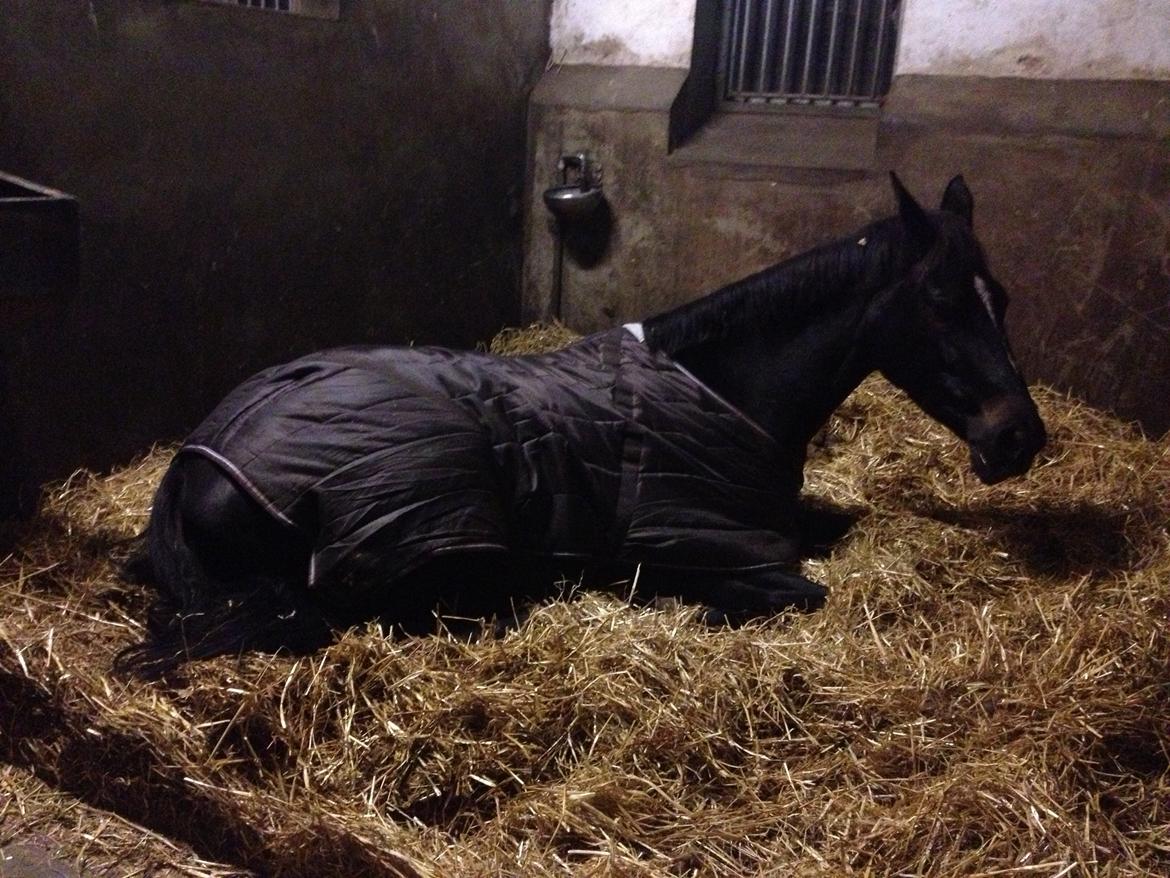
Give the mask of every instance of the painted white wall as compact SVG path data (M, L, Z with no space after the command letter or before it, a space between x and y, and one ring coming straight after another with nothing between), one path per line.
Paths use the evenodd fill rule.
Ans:
M904 0L903 28L896 68L898 73L1103 79L1170 79L1170 0Z
M551 55L553 62L569 64L635 65L659 67L688 67L690 63L696 0L554 0L551 22Z
M1170 0L904 0L903 27L896 68L898 73L1108 79L1170 79ZM554 0L551 23L552 58L555 63L684 67L689 66L696 0Z

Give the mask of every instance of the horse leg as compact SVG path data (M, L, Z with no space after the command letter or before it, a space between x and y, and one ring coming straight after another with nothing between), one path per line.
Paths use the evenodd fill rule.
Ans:
M386 573L385 553L365 549L353 552L342 568L318 585L319 603L328 605L329 620L343 629L375 618L385 629L409 636L434 634L438 625L457 636L475 639L489 622L499 634L520 624L532 604L553 593L554 576L539 562L496 551L469 551L441 555L396 580Z
M800 538L800 557L811 558L827 557L835 546L858 520L858 514L845 510L819 505L801 504L798 510L796 525Z
M740 622L752 618L769 616L790 608L809 611L821 608L827 596L826 588L798 574L776 569L727 575L708 572L693 572L643 568L638 578L637 591L643 594L674 596L707 606L706 621L719 624Z

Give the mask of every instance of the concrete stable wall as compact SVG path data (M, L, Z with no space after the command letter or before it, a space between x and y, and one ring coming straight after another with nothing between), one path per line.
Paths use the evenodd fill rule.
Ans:
M562 272L562 316L573 326L586 331L672 307L891 211L886 171L894 168L929 202L952 175L962 171L976 192L978 230L1014 299L1009 325L1025 372L1141 422L1154 435L1170 429L1170 27L1170 3L1160 0L903 0L895 84L880 114L862 115L718 111L702 125L714 102L713 68L721 3L709 0L656 0L650 29L623 4L554 0L553 55L578 64L549 71L534 94L529 147L533 157L524 279L526 315L546 314L555 277L554 230L538 196L554 180L556 158L563 152L589 151L601 165L611 210L605 247L590 239L583 260L568 246Z
M893 211L886 170L895 168L925 203L936 203L949 176L963 172L977 197L976 226L995 270L1014 298L1008 325L1026 375L1075 392L1091 402L1140 420L1155 435L1170 427L1170 83L927 76L899 76L882 114L852 130L831 117L727 113L674 152L669 152L672 99L679 94L684 73L651 68L581 67L549 71L534 94L530 139L534 163L525 269L525 308L530 317L545 313L554 276L553 229L538 193L554 179L556 156L562 151L588 150L602 166L611 215L607 249L582 261L568 247L563 269L562 314L572 327L589 331L672 307Z
M73 193L80 199L83 242L80 291L68 300L0 302L0 416L15 457L0 474L0 509L11 502L12 487L84 465L103 465L188 430L229 387L262 366L326 345L378 341L471 344L517 318L526 99L547 60L549 3L538 0L365 0L342 3L341 20L333 22L178 0L4 0L0 21L0 169Z

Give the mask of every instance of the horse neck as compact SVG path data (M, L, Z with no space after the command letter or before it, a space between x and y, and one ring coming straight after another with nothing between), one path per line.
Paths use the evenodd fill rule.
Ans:
M710 343L679 352L674 357L697 377L766 429L781 446L801 451L839 405L872 369L866 357L858 350L854 333L865 309L859 302L857 307L842 310L795 330L735 334L717 343Z
M803 460L805 446L836 408L874 368L860 334L873 291L892 282L893 269L887 265L876 278L872 267L815 276L804 265L793 265L797 278L785 277L784 265L734 284L704 299L646 321L647 342L672 356L698 378L762 426L782 447ZM798 301L811 296L821 300L820 306Z

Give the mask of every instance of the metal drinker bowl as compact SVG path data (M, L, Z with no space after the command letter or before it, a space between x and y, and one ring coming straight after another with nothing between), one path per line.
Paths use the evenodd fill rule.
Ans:
M544 203L558 220L581 220L593 214L600 206L604 198L600 187L584 188L578 184L564 184L547 189L543 194Z
M544 203L559 221L576 221L588 218L603 204L604 200L597 167L584 152L562 156L557 165L562 178L560 184L547 189L543 194ZM570 182L570 173L575 174L575 180Z

